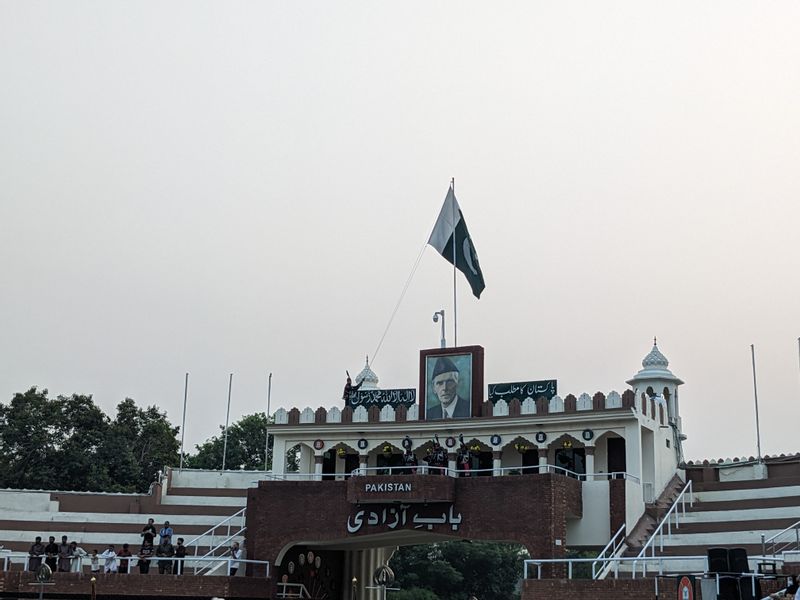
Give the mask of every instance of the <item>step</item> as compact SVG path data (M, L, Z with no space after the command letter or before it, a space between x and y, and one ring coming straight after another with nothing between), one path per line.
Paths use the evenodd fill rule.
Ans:
M759 507L724 510L707 510L687 512L679 515L681 524L686 523L713 523L727 521L753 521L775 519L795 519L789 525L800 520L800 506L781 506L769 507L759 506Z
M772 498L795 496L793 497L800 497L800 485L793 485L791 486L783 486L763 487L747 489L729 489L710 491L697 491L693 494L695 502L710 502Z
M752 509L782 507L797 507L800 514L800 496L786 496L779 497L752 499L745 499L721 501L708 501L700 503L696 502L693 507L687 507L687 513L692 512L715 511L726 511L738 509Z

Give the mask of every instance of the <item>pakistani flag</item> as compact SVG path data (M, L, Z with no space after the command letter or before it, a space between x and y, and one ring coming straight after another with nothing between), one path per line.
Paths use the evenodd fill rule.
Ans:
M465 275L474 295L478 298L485 287L484 279L480 267L477 255L461 211L451 185L438 218L428 241L441 255Z

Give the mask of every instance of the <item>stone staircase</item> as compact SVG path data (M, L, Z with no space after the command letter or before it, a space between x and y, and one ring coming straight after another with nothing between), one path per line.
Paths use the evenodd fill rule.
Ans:
M678 527L672 526L672 535L663 537L663 549L660 543L656 542L656 556L705 556L709 547L745 547L749 556L760 555L762 551L762 536L768 538L800 520L800 478L794 477L755 480L693 483L694 505L682 515ZM665 493L628 536L626 556L637 556L657 525L671 501L674 479ZM701 568L705 565L691 564L676 561L669 563L668 571L676 571ZM757 561L751 560L751 568L755 570Z

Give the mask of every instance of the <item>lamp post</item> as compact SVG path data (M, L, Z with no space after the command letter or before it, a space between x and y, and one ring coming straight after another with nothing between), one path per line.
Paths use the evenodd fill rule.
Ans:
M439 320L440 315L441 317L441 333L440 348L446 348L445 325L445 310L443 309L434 313L432 318L434 323L437 323Z

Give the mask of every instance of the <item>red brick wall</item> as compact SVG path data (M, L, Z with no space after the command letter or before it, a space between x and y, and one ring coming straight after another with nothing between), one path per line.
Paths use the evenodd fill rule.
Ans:
M214 576L210 577L196 576L159 575L155 573L147 575L131 574L97 575L96 590L98 599L124 596L130 598L208 598L217 597L229 599L245 599L268 598L270 589L266 579L256 578ZM44 588L46 594L72 595L82 598L88 598L91 592L91 574L54 573L53 578L55 585ZM38 586L28 585L35 580L34 573L12 572L0 572L0 580L3 584L6 595L14 593L30 594L39 590Z
M528 579L523 582L521 600L552 600L556 598L585 598L593 600L659 600L675 600L677 596L677 580L673 577L658 577L658 597L655 593L655 578L639 579L572 580L560 579ZM767 595L781 588L775 580L765 580L761 585L763 595ZM698 579L695 590L695 598L700 598L700 583Z
M626 521L626 488L624 479L613 479L609 481L609 500L610 530L613 535Z
M456 532L448 524L438 525L429 533L445 535L451 538L517 542L523 544L532 555L539 557L562 556L565 549L567 516L582 517L581 482L558 474L516 476L465 478L453 479L455 490L454 512L461 515L461 522ZM347 502L346 481L268 481L249 491L247 517L247 554L250 559L268 560L275 566L281 552L294 544L351 540L367 536L366 546L374 535L402 531L405 539L415 529L410 517L404 526L399 525L393 530L384 525L364 526L354 533L348 533L347 524L359 509L359 505ZM412 504L408 512L423 511L437 513L447 505ZM367 515L371 509L381 513L383 505L362 505ZM390 535L380 540L382 545L393 545ZM427 530L422 528L419 537L420 542L426 541ZM561 540L563 545L555 546L555 540ZM396 477L398 482L406 477Z

